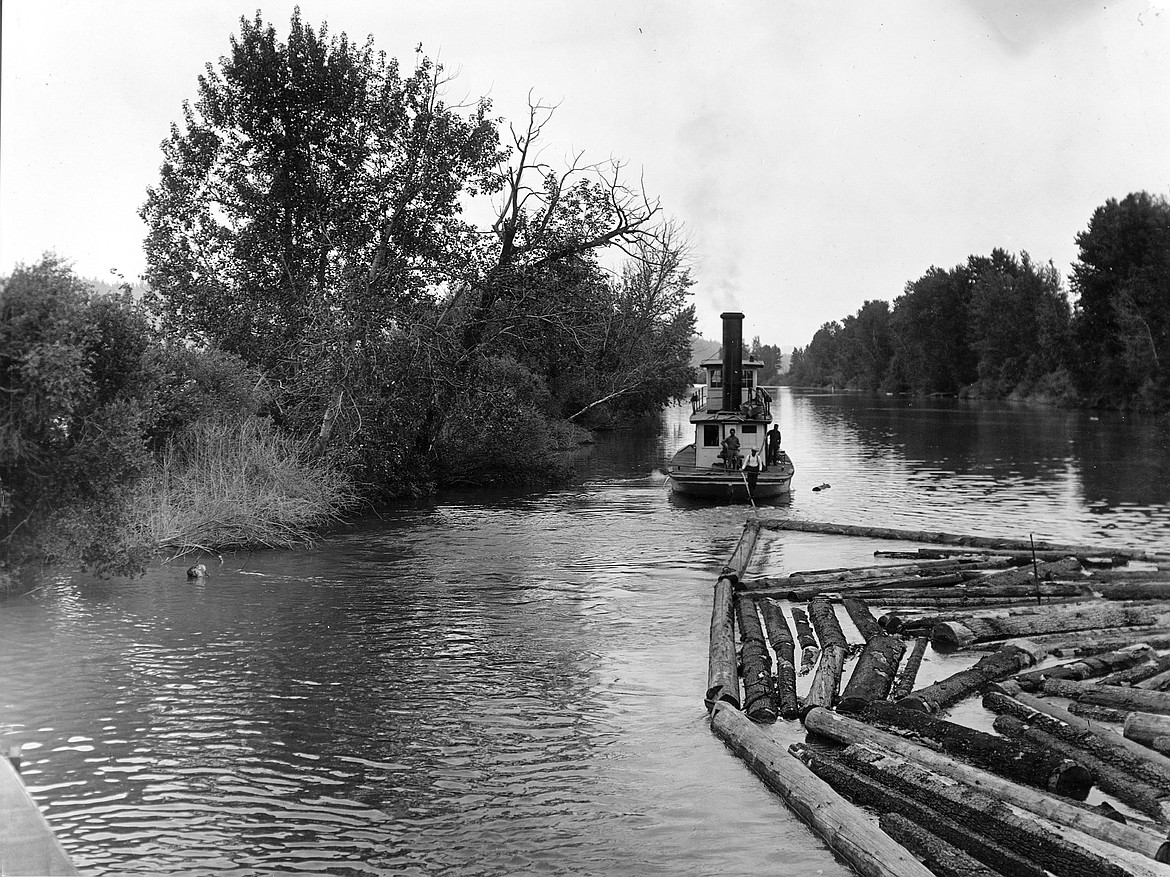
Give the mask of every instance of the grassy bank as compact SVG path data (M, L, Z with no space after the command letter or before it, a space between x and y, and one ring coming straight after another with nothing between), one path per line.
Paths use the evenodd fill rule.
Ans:
M130 525L133 542L154 546L156 553L179 555L193 551L253 547L281 548L310 546L317 531L341 520L343 513L358 502L347 476L326 460L312 455L302 443L278 431L266 419L250 418L242 422L215 418L199 422L166 448L155 470L139 483L134 495Z

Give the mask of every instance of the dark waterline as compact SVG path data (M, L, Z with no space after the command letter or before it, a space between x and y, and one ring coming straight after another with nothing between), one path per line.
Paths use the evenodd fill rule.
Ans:
M316 551L233 554L205 580L189 584L179 563L152 568L143 579L106 582L64 577L31 597L0 603L0 744L25 746L25 778L78 867L89 874L310 872L344 874L682 874L743 873L782 863L790 873L849 874L709 732L702 707L711 585L737 538L748 508L697 505L671 495L658 466L691 437L684 409L671 409L656 428L601 435L575 484L536 494L490 492L447 497L433 507L399 510L327 539ZM766 513L820 520L1170 549L1170 447L1166 423L1056 410L781 391L780 423L797 468L794 496ZM761 563L792 570L865 561L873 545L798 534L770 539Z

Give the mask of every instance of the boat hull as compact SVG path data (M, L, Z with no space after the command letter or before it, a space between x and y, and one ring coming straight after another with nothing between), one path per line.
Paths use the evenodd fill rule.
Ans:
M666 469L674 491L681 494L706 499L730 501L747 501L749 497L747 481L742 470L725 470L718 468L698 468L694 466L695 453L693 444L677 452ZM790 494L794 468L787 455L783 453L781 462L760 473L750 499L757 500L785 496Z

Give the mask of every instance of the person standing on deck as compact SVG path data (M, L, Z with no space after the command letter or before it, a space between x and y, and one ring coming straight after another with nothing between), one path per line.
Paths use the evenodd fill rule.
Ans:
M779 463L779 458L781 439L781 433L777 424L773 423L771 430L767 433L766 458L767 465L773 465Z
M740 440L736 434L734 428L732 428L722 442L723 451L722 452L726 468L735 469L739 468L738 457L739 459Z
M757 448L752 447L749 456L743 465L743 470L747 481L749 496L754 496L755 489L762 465L762 461L758 454Z

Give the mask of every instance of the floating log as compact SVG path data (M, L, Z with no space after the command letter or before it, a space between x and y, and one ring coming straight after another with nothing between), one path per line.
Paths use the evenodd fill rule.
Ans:
M1042 687L1042 691L1047 694L1074 698L1080 702L1123 709L1130 711L1139 711L1170 715L1170 693L1108 685L1102 685L1064 680L1046 680Z
M1075 716L1056 704L1014 689L1009 682L996 691L989 692L984 699L984 706L998 713L1006 712L1055 736L1084 749L1099 759L1132 775L1165 793L1170 793L1170 759L1126 738L1104 726Z
M1145 643L1158 650L1170 648L1170 627L1157 626L1151 627L1122 627L1080 632L1075 634L1065 633L1028 637L1029 641L1042 646L1053 656L1067 657L1095 654L1114 650L1137 643ZM973 648L983 650L997 649L1000 644L992 642L987 644L976 644Z
M1013 680L1026 691L1037 691L1045 678L1081 680L1105 675L1110 672L1133 667L1157 655L1147 644L1141 643L1098 655L1085 657L1072 662L1019 674Z
M1010 585L984 586L976 583L952 587L935 587L926 591L917 588L860 589L848 592L849 596L889 605L905 600L938 601L961 598L1000 599L1029 599L1035 601L1038 595L1043 598L1060 597L1093 597L1092 590L1087 584L1071 582L1045 583L1038 585Z
M1030 741L1080 763L1092 773L1097 785L1100 789L1159 821L1165 823L1170 819L1170 805L1167 805L1159 789L1142 782L1126 772L1120 770L1073 745L1011 715L1001 714L993 721L993 728L998 732L1007 736Z
M878 635L869 638L837 703L837 708L843 712L858 712L874 701L884 699L891 687L905 648L905 641L900 637L886 634L879 629Z
M772 595L795 601L807 601L824 594L843 594L857 591L869 593L887 588L896 589L910 588L919 589L957 585L982 578L978 572L966 571L928 577L916 578L899 577L886 579L870 579L855 581L808 583L798 580L781 578L775 579L758 579L745 589L751 593Z
M821 647L821 655L811 684L803 703L806 708L813 705L832 706L838 693L840 678L848 649L847 642L832 605L826 598L816 598L809 605L809 613Z
M929 639L925 637L917 637L904 665L898 675L890 693L890 699L897 701L909 695L912 691Z
M772 789L780 795L788 806L820 835L829 847L865 877L932 877L931 872L871 823L868 815L844 799L826 783L807 770L774 741L736 710L724 704L717 704L712 715L712 729Z
M805 610L793 606L792 611L794 626L796 630L798 642L801 648L801 657L800 676L806 675L816 663L819 656L819 649Z
M914 692L898 701L899 706L929 713L935 713L974 693L989 683L999 681L1021 670L1031 666L1044 657L1045 651L1023 639L1011 644L1005 644L997 651L980 659L974 666Z
M1170 599L1170 578L1165 580L1129 583L1119 583L1102 586L1099 591L1102 598L1109 600L1134 600L1138 601L1149 600L1165 600ZM1167 573L1160 573L1164 578Z
M1006 847L1025 852L1026 858L1052 872L1067 877L1120 877L1131 873L1116 862L1098 853L1095 845L1089 846L1071 831L1063 830L1037 819L1031 814L1023 815L1002 801L973 787L932 771L900 756L865 743L854 743L839 754L845 765L912 798L958 822L977 826L980 832L995 839Z
M799 714L799 704L796 692L796 683L794 641L780 605L769 598L763 598L758 603L770 643L776 656L776 670L777 696L780 715L787 719L796 718Z
M1038 634L1084 630L1092 630L1103 627L1140 626L1152 626L1155 618L1149 612L1125 607L1104 607L1096 610L1077 609L1053 609L1044 615L1008 616L1001 618L977 618L962 622L947 622L936 625L931 631L932 645L955 648L982 641L1020 637L1030 638Z
M984 596L973 594L937 598L929 595L884 598L878 594L867 593L861 596L873 603L894 609L909 610L920 609L953 610L972 609L976 610L1005 609L1070 604L1084 601L1084 595L1044 596L1039 600L1034 596Z
M1112 672L1097 680L1100 684L1123 685L1132 685L1150 678L1170 669L1170 655L1160 657L1155 654L1149 659L1129 668Z
M743 709L751 720L759 722L772 722L777 718L778 712L775 690L771 668L771 661L765 642L763 630L758 617L754 600L740 593L735 599L735 611L741 639L740 667L743 683Z
M883 813L895 812L929 825L935 834L1004 874L1014 877L1048 877L1043 869L1024 857L1020 853L977 831L970 825L930 808L915 796L906 794L845 764L840 758L798 743L790 747L789 752L802 762L817 776L858 804L864 805Z
M875 637L882 636L886 633L877 622L864 600L852 598L844 598L843 604L846 611L860 634L867 643Z
M888 835L910 851L929 868L936 877L1003 877L998 873L961 849L949 843L917 823L896 812L886 812L879 817L879 827Z
M847 650L843 646L832 644L823 648L808 692L802 701L804 709L814 706L831 707L836 699Z
M1170 572L1164 569L1158 568L1151 570L1136 570L1126 566L1118 568L1097 570L1092 571L1091 581L1095 583L1128 583L1150 581L1157 582L1170 581Z
M1160 737L1170 736L1170 716L1141 712L1129 712L1124 719L1123 734L1127 739L1152 748L1153 742Z
M732 596L736 580L734 572L719 577L715 586L709 640L709 657L708 686L704 701L709 711L717 701L726 701L738 708L741 702L739 692L738 664L735 646L732 610Z
M968 766L936 751L846 716L818 708L807 712L804 717L805 727L811 732L845 745L860 742L868 742L909 758L937 772L976 787L1001 800L1063 825L1070 827L1160 862L1170 862L1170 843L1162 836L1107 818L1098 812L1063 798L1052 797L978 768Z
M1170 670L1166 670L1132 684L1132 687L1142 689L1154 691L1164 691L1170 683Z
M831 535L858 536L881 539L912 541L933 544L945 544L970 548L991 549L1030 554L1033 549L1037 552L1055 552L1063 556L1115 557L1159 563L1170 563L1170 554L1116 547L1109 548L1055 544L1042 541L985 537L929 531L917 531L848 525L783 518L759 520L762 529L819 533Z
M1010 740L926 715L920 712L903 709L894 704L874 702L863 713L863 719L882 727L903 729L910 732L917 738L930 741L943 752L959 756L977 766L1022 783L1081 800L1085 799L1093 784L1092 774L1075 761L1047 752L1033 745Z
M981 559L969 559L954 558L942 560L920 560L913 563L876 565L864 567L845 567L793 572L787 577L795 583L811 584L821 582L849 582L867 579L903 578L921 574L932 576L963 569L980 569L1006 565L998 562Z

